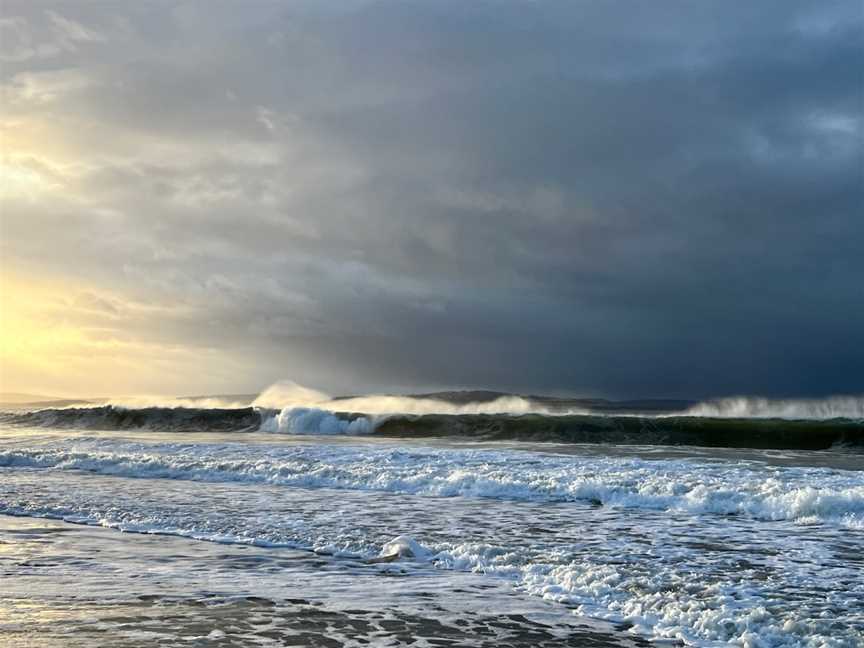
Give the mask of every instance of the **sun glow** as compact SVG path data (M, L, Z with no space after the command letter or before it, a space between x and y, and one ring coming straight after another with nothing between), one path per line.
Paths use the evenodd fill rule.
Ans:
M0 383L4 390L11 390L19 375L61 373L72 355L79 353L86 345L86 338L81 330L57 316L61 302L62 286L53 288L40 282L18 280L5 274L0 281Z
M68 189L65 175L57 161L33 150L29 143L17 143L4 132L0 144L0 200L22 198L33 200L44 198L60 190ZM3 206L3 212L7 210L9 206Z
M181 320L189 314L188 308L176 305L137 302L97 288L60 279L52 281L16 275L4 268L0 275L0 391L46 393L59 397L126 396L145 394L156 396L184 394L192 380L210 381L212 391L222 391L239 372L249 370L244 362L217 348L176 343L166 340L160 332L168 322Z
M25 195L32 196L43 191L47 188L43 178L35 170L10 164L4 161L0 166L0 177L2 177L2 184L0 184L0 189L3 195Z

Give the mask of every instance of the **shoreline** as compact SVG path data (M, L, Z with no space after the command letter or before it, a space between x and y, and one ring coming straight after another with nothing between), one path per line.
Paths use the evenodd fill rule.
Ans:
M343 646L505 646L516 648L590 645L597 648L649 646L648 642L603 623L578 617L565 607L517 593L503 581L475 574L410 568L402 564L373 565L301 551L208 543L172 536L127 533L54 520L0 515L0 560L5 588L0 598L0 647L39 648L46 646L242 646L297 645L336 648Z

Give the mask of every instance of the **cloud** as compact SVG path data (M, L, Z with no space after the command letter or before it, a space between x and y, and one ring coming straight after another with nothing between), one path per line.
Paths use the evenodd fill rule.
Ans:
M864 53L864 19L854 2L729 4L569 3L304 3L255 5L160 2L124 7L110 17L89 5L14 4L1 27L19 35L0 77L4 88L5 164L16 168L17 185L3 196L0 246L5 270L71 281L93 295L158 306L119 323L106 313L105 336L217 355L238 371L235 391L250 391L288 375L337 393L463 385L630 396L815 395L862 391L864 296L862 289L862 89L857 65ZM211 382L192 359L189 369L173 369L192 393L226 388L225 376ZM99 309L95 306L71 317L84 327Z
M95 28L86 26L80 22L66 17L57 11L51 10L39 11L40 2L26 5L13 2L4 6L4 14L0 19L0 60L12 65L54 58L76 52L82 47L107 41L106 36Z
M81 42L79 43L101 42L106 40L105 36L99 32L80 23L65 17L56 11L49 10L45 12L53 26L55 33L64 44L66 49L73 49L76 47L72 43Z

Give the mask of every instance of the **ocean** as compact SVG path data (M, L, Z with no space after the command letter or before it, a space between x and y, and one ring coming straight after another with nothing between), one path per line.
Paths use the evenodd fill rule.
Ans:
M849 417L791 421L774 417L638 416L462 411L400 415L345 414L318 408L131 408L104 406L3 414L0 420L0 644L6 646L637 646L864 647L864 423Z

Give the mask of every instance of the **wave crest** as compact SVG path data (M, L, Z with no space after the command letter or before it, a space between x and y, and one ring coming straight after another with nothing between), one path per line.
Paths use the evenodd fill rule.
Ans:
M300 408L285 408L278 413L265 419L260 426L260 431L268 433L277 433L299 435L363 435L373 433L375 424L367 417L341 418L331 412L315 408Z

